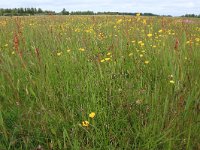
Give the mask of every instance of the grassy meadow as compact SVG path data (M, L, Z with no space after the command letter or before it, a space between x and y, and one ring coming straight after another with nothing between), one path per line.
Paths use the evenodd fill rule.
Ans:
M36 149L40 150L72 149L76 150L95 149L105 150L109 149L146 150L153 149L195 150L200 149L200 52L200 19L183 20L183 18L149 17L138 16L45 16L23 17L0 17L0 150Z

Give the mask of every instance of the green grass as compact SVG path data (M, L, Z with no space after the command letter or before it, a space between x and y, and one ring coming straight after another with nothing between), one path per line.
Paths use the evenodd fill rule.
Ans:
M45 149L139 149L143 150L150 149L200 149L200 131L199 123L200 119L200 74L199 70L200 62L200 36L199 19L194 20L190 23L182 23L180 18L115 17L103 16L96 17L90 16L83 17L75 16L71 17L53 16L42 16L38 17L0 18L0 149L34 149L40 146ZM82 121L89 121L89 127L82 126ZM91 111L96 113L94 119L88 117ZM149 32L153 37L148 37Z

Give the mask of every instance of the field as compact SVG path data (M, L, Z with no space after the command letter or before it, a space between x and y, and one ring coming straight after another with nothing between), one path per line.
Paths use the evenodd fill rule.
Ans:
M23 17L0 17L0 149L28 149L82 149L128 149L136 149L140 150L159 149L195 150L200 149L200 64L200 19L191 19L159 17L144 17L138 16L45 16Z

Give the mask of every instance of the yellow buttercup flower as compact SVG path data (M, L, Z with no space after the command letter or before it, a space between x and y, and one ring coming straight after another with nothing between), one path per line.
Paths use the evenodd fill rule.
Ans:
M84 127L88 127L89 126L89 122L87 121L82 121L82 126Z
M90 118L94 118L95 116L95 112L91 112L89 115Z
M57 55L57 56L61 56L62 52L58 52Z
M149 64L149 61L146 61L143 63L148 64Z
M105 62L105 59L103 59L99 62L103 62L101 63Z
M119 24L124 20L120 19L118 21L117 19L117 24Z
M148 37L152 37L152 34L148 33L150 34L147 34Z
M151 46L154 48L156 48L156 45Z
M110 56L111 54L112 53L108 52L107 55Z
M109 61L111 59L109 58L105 58L106 61Z
M135 15L139 17L139 16L142 14L138 13Z
M80 51L85 51L85 49L83 48L79 48Z
M129 56L133 56L133 53L130 53Z
M141 46L144 46L144 43L141 43Z
M170 79L170 83L173 84L175 83L175 81L171 80Z

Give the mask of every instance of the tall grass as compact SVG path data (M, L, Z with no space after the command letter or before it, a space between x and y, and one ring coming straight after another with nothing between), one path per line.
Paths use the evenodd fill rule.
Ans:
M200 51L200 36L199 19L188 23L183 23L180 18L150 17L137 17L81 16L66 17L58 16L41 16L39 17L24 17L0 18L0 149L109 149L199 149L200 133L199 123L200 119ZM95 112L94 118L89 117L90 112ZM89 125L83 126L82 121L88 121Z

